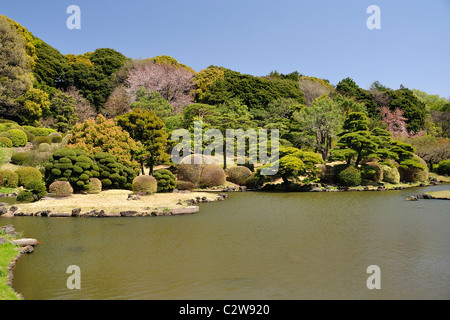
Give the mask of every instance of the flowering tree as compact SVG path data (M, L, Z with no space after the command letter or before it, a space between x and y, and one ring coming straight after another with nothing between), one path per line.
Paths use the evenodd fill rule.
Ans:
M149 92L153 91L157 92L173 106L176 112L181 111L183 107L187 106L193 102L193 95L195 87L194 73L183 67L166 63L158 63L150 60L147 62L142 64L138 64L129 72L127 80L128 88L128 92L134 100L136 93L140 87L144 87Z
M408 136L409 134L407 129L407 125L406 121L408 120L404 115L404 111L398 108L393 111L391 111L388 107L384 106L380 109L382 117L382 121L388 126L387 129L390 132L395 135Z

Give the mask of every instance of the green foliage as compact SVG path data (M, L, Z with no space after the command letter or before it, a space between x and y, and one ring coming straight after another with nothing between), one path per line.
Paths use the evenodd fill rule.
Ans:
M55 181L50 184L49 189L49 193L51 193L52 197L66 197L72 195L74 190L73 189L71 185L68 181Z
M32 167L19 167L19 168L15 170L15 172L18 176L18 186L24 186L24 187L30 182L34 180L42 180L42 175L40 171L36 168Z
M166 169L162 169L155 171L153 175L157 182L157 192L169 192L173 191L176 187L176 178L174 174L170 171Z
M51 144L52 142L52 138L48 136L39 136L35 138L34 143L38 145L42 143L44 143Z
M4 179L2 174L0 172L0 188L4 186Z
M37 137L42 136L48 136L51 134L56 132L56 130L49 128L45 128L30 126L23 126L23 128L31 133Z
M32 192L27 190L24 190L20 191L16 198L16 201L23 203L27 203L35 201L34 197Z
M9 170L2 170L0 173L2 175L4 183L4 187L9 188L17 188L19 179L17 174L13 171Z
M346 168L337 172L337 180L340 185L347 186L356 186L360 185L362 181L361 177L361 173L356 167L352 166L347 166Z
M130 108L135 109L137 108L143 110L150 111L154 111L159 118L163 118L168 117L173 113L173 107L168 101L161 97L161 93L153 91L149 93L144 87L142 87L136 91L136 100L130 104Z
M84 150L88 155L92 156L96 153L101 152L106 152L115 156L118 162L130 169L135 170L137 175L139 164L135 159L141 147L131 138L129 133L114 123L112 119L107 120L102 115L98 115L96 119L89 119L84 121L83 123L77 124L72 128L72 134L68 142L68 148L78 148Z
M52 126L60 132L66 132L77 122L78 118L76 111L76 101L73 97L58 90L56 90L51 99L50 106L50 111L49 115L55 119L56 123Z
M336 92L346 97L350 98L354 98L357 103L363 103L370 117L376 117L378 113L377 107L371 95L368 91L361 88L357 85L353 79L349 78L345 78L339 82L336 86Z
M11 158L11 163L15 164L16 165L30 165L33 155L31 152L17 152L13 154Z
M389 183L393 184L397 184L400 183L400 174L397 168L392 163L388 162L383 162L379 164L381 165L380 166L383 171L383 181Z
M226 175L224 171L219 165L213 164L211 165L206 165L203 169L201 175L200 182L200 186L203 187L211 187L223 185L226 181Z
M423 127L425 123L426 111L426 107L425 103L419 100L410 89L404 88L402 87L401 89L393 91L389 91L388 93L392 100L389 107L392 111L398 108L404 111L404 115L407 119L407 127L408 131L416 133L420 131Z
M20 116L23 123L32 124L37 124L39 119L40 118L49 111L50 102L49 101L49 97L47 93L39 89L35 88L30 88L23 97L22 96L19 100L23 106Z
M444 160L438 163L437 173L441 175L450 175L450 160Z
M380 165L376 162L368 162L364 164L363 164L361 172L361 178L368 181L381 182L383 179L383 171Z
M22 130L18 129L12 129L8 131L8 132L10 136L10 140L11 140L14 147L21 147L26 145L27 141L28 141L27 136Z
M122 164L117 161L116 157L108 153L103 152L99 152L94 154L94 159L98 168L99 175L98 176L101 182L104 189L130 189L133 180L136 176L136 172L133 170L128 168ZM83 180L87 180L86 176Z
M168 160L169 157L165 150L167 142L167 134L165 130L163 121L157 116L155 112L143 110L136 108L134 110L116 118L118 125L128 132L133 139L141 142L145 150L141 157L141 164L145 163L150 169L150 174L152 174L154 166Z
M93 177L97 177L100 175L98 166L94 162L83 150L77 149L69 149L65 148L54 151L49 161L45 166L45 181L47 186L49 186L55 181L68 181L72 186L75 191L88 191L90 187L89 182L89 178Z
M244 166L237 166L229 168L226 170L227 176L227 180L233 183L240 185L244 185L246 184L246 180L252 176L254 176L253 175L252 171L248 168Z
M6 137L0 137L0 147L10 148L14 145L13 144L11 140L12 139L10 139Z
M47 190L45 185L43 181L41 180L33 180L26 184L25 189L31 192L33 195L34 200L39 200L45 196L46 194L47 196Z
M398 168L400 175L400 180L406 182L411 182L426 181L428 178L428 169L424 160L415 155L411 158L401 162Z
M150 195L157 192L157 181L153 176L145 175L142 175L135 177L132 183L132 191L136 193L145 193L148 195Z

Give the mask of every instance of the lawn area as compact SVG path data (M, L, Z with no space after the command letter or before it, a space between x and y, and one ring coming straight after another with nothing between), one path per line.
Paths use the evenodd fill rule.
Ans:
M20 252L16 250L16 246L9 243L5 243L0 245L0 300L20 300L14 291L7 285L8 277L8 271L7 269L11 262ZM11 240L10 237L4 235L4 234L0 233L0 236L5 238L7 240Z
M444 190L442 191L428 192L425 194L431 195L433 198L438 199L450 199L450 190Z
M18 212L31 213L46 210L50 210L55 213L69 213L74 209L81 208L82 213L94 210L103 210L107 213L119 213L122 211L145 211L149 208L167 208L169 209L186 207L188 205L182 201L200 197L206 197L210 200L216 199L217 195L214 193L202 192L180 193L158 193L147 196L141 196L139 200L127 200L128 196L132 192L128 190L109 190L96 194L75 194L69 197L63 198L45 198L37 202L22 204L15 204L19 208ZM178 204L181 200L182 204Z

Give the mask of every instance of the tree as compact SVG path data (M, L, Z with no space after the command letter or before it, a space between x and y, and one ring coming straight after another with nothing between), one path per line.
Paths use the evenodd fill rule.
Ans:
M89 101L83 97L77 88L73 86L72 86L63 92L67 95L70 96L74 99L75 103L75 111L78 118L78 121L84 121L91 118L96 118L97 114L94 107L91 105Z
M76 102L73 97L62 92L58 90L52 97L50 104L50 115L55 119L55 123L52 127L56 129L60 132L66 132L77 122L78 118L76 112Z
M336 92L344 96L348 97L352 97L357 101L355 102L363 103L366 107L369 116L374 117L378 116L378 111L377 106L369 92L359 87L354 80L348 77L340 81L336 86Z
M17 100L24 106L21 109L20 117L23 123L28 124L37 124L40 117L48 112L50 104L48 94L43 91L35 88L31 88L25 93L26 94Z
M407 123L408 118L403 117L404 111L398 108L392 111L387 107L383 106L380 110L383 123L387 124L387 130L395 135L408 136Z
M186 106L190 104L193 100L193 96L195 87L194 74L185 68L170 64L164 63L160 64L152 61L147 61L143 64L139 64L129 71L127 81L128 87L128 92L134 99L138 90L143 87L149 92L153 91L157 92L174 107L176 112L181 111Z
M126 114L120 116L116 118L117 124L129 133L132 138L142 143L144 147L145 151L141 159L141 169L144 175L143 163L145 162L150 169L150 175L153 175L153 169L155 165L167 161L169 157L165 149L167 142L167 134L164 128L164 124L161 119L157 116L155 112L135 108L134 110Z
M110 118L114 118L127 112L131 110L130 107L130 99L128 95L126 87L122 85L116 87L107 100L102 111L106 117Z
M307 106L311 106L314 100L319 97L323 95L331 95L335 90L329 83L319 78L303 76L298 80L300 88L303 92L305 96L305 102Z
M339 129L343 122L343 118L340 110L333 101L328 98L326 94L314 100L311 107L306 107L295 113L294 117L309 136L307 139L311 146L315 148L316 152L320 152L325 162L328 158L329 152L331 148L333 139L335 139Z
M170 116L173 112L173 107L166 99L162 98L160 92L148 92L143 86L137 90L136 95L136 100L130 104L131 109L139 108L143 110L154 111L159 118L165 118Z
M0 103L0 116L12 119L18 119L20 116L20 109L21 105L17 99L21 97L31 88L33 79L31 71L31 60L26 53L25 41L10 23L10 20L3 16L0 16Z
M99 152L106 152L115 156L118 162L135 171L138 172L139 164L136 159L137 155L140 151L141 145L131 138L129 133L114 123L112 119L106 120L102 115L98 115L96 119L88 119L81 123L75 125L71 131L72 135L68 142L68 147L73 148L78 148L83 150L91 156Z
M425 103L420 101L414 94L412 90L402 87L400 89L393 91L389 91L388 93L392 99L392 100L389 106L389 110L395 110L398 108L404 112L404 116L408 119L407 124L407 128L409 132L417 133L422 129L425 123L426 111L426 107Z

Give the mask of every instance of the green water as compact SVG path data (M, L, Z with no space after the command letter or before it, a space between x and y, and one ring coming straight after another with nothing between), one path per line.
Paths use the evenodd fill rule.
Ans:
M381 192L313 193L231 193L227 201L202 204L198 214L188 216L132 218L46 218L29 217L1 218L0 225L12 224L27 237L37 238L40 243L32 254L22 257L14 271L14 288L27 299L450 299L450 202L437 200L405 201L407 196L433 190L447 190L449 186L442 185L428 188ZM369 290L366 285L367 269L371 265L379 265L381 272L381 290ZM79 265L81 272L81 289L69 290L66 285L67 277L66 270L69 265Z

